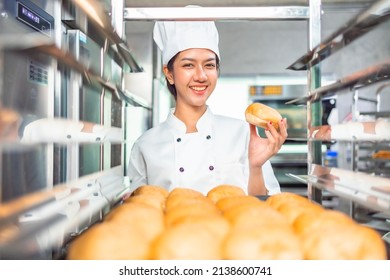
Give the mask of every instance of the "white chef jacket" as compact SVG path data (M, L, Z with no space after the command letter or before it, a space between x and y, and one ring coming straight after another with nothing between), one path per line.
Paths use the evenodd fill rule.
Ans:
M225 184L239 186L247 193L249 173L248 148L249 140L249 125L242 120L213 114L209 107L197 123L197 133L186 133L186 125L176 117L171 109L166 121L147 131L137 139L132 148L129 165L128 174L131 181L131 190L143 185L156 185L171 190L176 187L191 188L206 194L209 190L218 185ZM280 192L280 187L272 168L271 164L268 160L263 166L263 174L266 187L271 195Z

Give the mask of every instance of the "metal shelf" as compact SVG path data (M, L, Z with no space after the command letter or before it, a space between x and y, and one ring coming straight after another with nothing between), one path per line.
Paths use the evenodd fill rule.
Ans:
M366 112L359 112L360 115L368 115L373 116L377 118L390 118L390 111L378 111L380 112L374 111L368 111Z
M288 67L288 69L295 70L306 70L322 61L336 52L354 41L373 29L381 23L388 20L390 15L390 1L386 0L378 1L371 5L372 6L360 13L350 20L338 30L332 34L325 40L319 44L306 54Z
M72 54L63 50L59 48L54 44L44 44L27 48L19 51L21 51L32 54L39 52L47 55L57 60L59 64L63 65L72 69L82 75L86 84L92 87L97 87L104 88L114 93L115 97L128 103L133 105L146 107L146 106L142 100L139 100L130 94L122 91L120 85L116 85L104 80L99 74L95 73L77 60L75 58Z
M105 214L116 205L127 190L121 171L122 167L118 166L107 170L88 175L62 185L56 186L51 190L29 194L0 205L0 229L13 234L8 235L0 240L0 250L2 258L18 259L33 256L47 250L55 249L66 239L79 234L94 223L100 221ZM37 244L37 240L46 240L41 244Z
M290 104L300 105L307 104L307 102L312 102L317 101L325 97L333 96L339 91L346 89L351 90L361 88L367 86L386 80L390 80L390 60L383 63L373 66L367 68L363 70L356 72L337 81L331 84L321 87L309 92L310 93L306 96L294 99L285 103Z
M187 7L184 9L180 7L144 7L124 8L124 20L138 21L167 20L181 20L185 21L198 20L277 20L307 20L309 17L309 8L306 6L270 6L266 7Z
M340 141L363 142L375 142L390 141L390 122L383 120L376 120L378 121L364 122L350 122L341 124L331 125L325 125L316 127L312 127L311 131L309 134L309 140L320 141Z
M310 183L317 188L328 191L330 193L343 197L370 208L388 215L390 214L390 179L370 175L365 173L349 171L341 169L324 167L320 165L313 164L308 175L301 175L287 174L291 177L302 183Z
M131 72L144 72L143 68L138 64L126 42L125 42L113 27L111 21L111 19L105 10L101 2L97 0L68 0L73 3L75 7L81 11L87 16L88 20L91 25L88 29L93 29L94 31L101 40L105 42L107 41L110 46L115 58L119 58L131 68ZM77 27L85 33L89 34L88 30L86 30L80 26Z

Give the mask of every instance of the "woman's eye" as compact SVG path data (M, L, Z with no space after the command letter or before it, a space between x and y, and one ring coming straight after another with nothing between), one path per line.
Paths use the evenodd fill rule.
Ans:
M215 64L211 63L209 64L207 64L206 67L210 69L214 68L217 66Z
M186 64L184 64L183 67L188 68L192 67L193 65L190 63Z

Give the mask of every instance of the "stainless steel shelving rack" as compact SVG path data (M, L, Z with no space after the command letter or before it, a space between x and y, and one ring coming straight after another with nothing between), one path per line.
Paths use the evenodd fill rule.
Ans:
M354 104L359 99L379 105L380 97L378 93L376 99L366 99L358 95L358 90L366 88L377 88L377 92L381 91L390 78L390 62L386 60L374 65L369 65L362 70L357 71L338 80L331 84L324 86L320 85L321 70L320 68L321 62L346 49L353 43L388 22L390 13L390 1L382 0L374 3L368 8L358 14L326 39L321 41L302 57L288 67L292 70L307 70L309 74L309 86L310 90L306 96L289 101L289 104L307 104L308 109L309 153L309 173L303 176L289 175L301 181L308 183L308 193L311 199L321 203L323 192L329 192L350 202L349 214L359 220L359 214L355 211L357 206L372 214L384 217L384 221L379 228L385 231L389 231L388 217L390 216L390 177L379 174L374 174L369 170L361 170L356 167L359 159L356 154L358 148L374 149L374 147L383 147L388 150L389 146L390 136L379 133L379 125L389 128L388 109L384 111L363 112L359 114L373 115L375 118L369 122L364 122L359 119L354 108L352 119L347 123L342 123L337 126L341 129L345 128L344 133L335 133L331 130L324 134L330 127L322 125L320 121L321 113L321 100L326 97L350 94ZM319 147L323 142L336 141L352 144L352 168L331 168L324 166L322 156ZM352 126L359 127L366 127L370 125L376 130L370 134L359 133L352 129L348 131ZM381 159L382 163L388 161L388 159ZM373 220L365 220L369 225Z
M55 186L51 185L41 192L27 194L12 201L0 205L0 230L16 230L10 222L31 211L45 214L43 221L35 226L23 228L16 228L17 233L10 238L0 241L0 258L29 258L37 253L36 250L52 250L60 254L62 249L71 237L81 233L93 223L100 219L120 198L121 191L125 189L125 184L120 180L123 171L119 166L86 176L74 181ZM310 0L306 6L245 7L206 7L201 9L195 8L164 8L163 12L158 8L125 8L123 12L123 19L120 11L118 15L123 21L138 20L146 21L161 20L203 20L208 19L217 20L277 20L281 21L296 20L308 21L309 47L314 46L319 42L320 28L321 0ZM140 102L129 93L122 91L122 86L107 80L75 59L67 50L60 48L57 39L53 41L38 35L24 36L27 40L20 41L15 34L2 33L6 28L0 30L0 55L3 50L14 49L27 53L41 53L50 57L57 63L78 73L87 83L96 84L115 93L120 100L143 106ZM102 43L105 51L120 65L128 65L131 72L138 72L142 70L123 41L120 32L112 28L112 23L106 11L101 5L103 1L93 0L71 0L58 2L75 7L76 11L83 14L80 22L78 18L67 24L74 24L77 29L86 32L91 30L84 29L83 23L87 20L94 33L87 35L94 37ZM80 211L72 207L74 202L90 198L91 206ZM30 252L25 250L32 240L43 238L47 241L41 248L32 248ZM59 219L53 214L62 211L66 211L68 219ZM8 148L16 143L1 143L0 148ZM11 20L4 22L0 20L0 24L8 24ZM61 5L58 10L65 9ZM62 15L60 10L56 16ZM73 188L80 191L72 192ZM70 232L73 236L66 236Z
M123 2L119 1L77 0L49 1L47 8L56 22L49 38L41 32L37 32L22 24L13 15L12 10L7 9L7 4L14 4L7 0L0 0L0 96L5 96L9 93L3 89L4 80L3 55L9 52L33 59L38 56L47 58L50 62L49 77L49 107L46 120L54 126L65 124L79 125L79 99L83 94L80 87L94 88L100 102L100 123L89 122L94 128L115 130L116 139L108 139L103 135L91 134L91 140L83 139L79 130L72 131L72 139L67 143L66 137L60 141L53 135L39 139L35 142L22 142L18 139L6 140L0 136L0 165L8 163L2 162L4 152L11 154L38 147L47 152L40 170L46 181L39 190L23 189L21 194L11 200L3 201L3 188L1 179L0 194L0 259L56 258L69 239L77 235L97 221L119 201L127 186L124 180L124 167L117 161L109 166L104 161L105 151L110 151L111 145L124 145L123 128L116 123L106 122L107 117L113 117L104 110L104 104L109 94L111 103L119 104L119 112L123 103L144 106L141 101L123 89L122 77L118 72L125 71L134 73L143 71L124 40L121 29L123 20L116 27L115 18L123 15ZM62 32L67 28L80 31L93 40L99 48L100 56L94 58L101 66L106 61L112 69L106 73L103 68L99 71L95 71L88 62L77 59L69 49ZM86 175L80 175L69 170L78 170L79 159L71 153L84 146L95 145L101 150L99 171ZM69 101L66 114L55 112L55 98L60 99L63 95L70 97L70 90L62 90L62 81L69 72L73 74L73 80L79 82L74 104ZM53 172L54 152L55 147L64 147L68 148L66 162L68 170L64 181L55 183ZM16 108L11 108L15 114L25 114ZM40 246L36 246L36 240L45 240ZM88 201L86 208L80 206L82 201ZM47 123L42 128L47 131L51 131ZM7 110L0 105L0 114ZM0 168L0 179L3 174ZM16 177L21 174L11 174Z

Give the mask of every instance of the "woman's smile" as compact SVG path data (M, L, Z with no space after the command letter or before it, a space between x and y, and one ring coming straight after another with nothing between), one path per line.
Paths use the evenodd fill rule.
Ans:
M190 89L197 95L202 95L206 93L207 87L208 86L190 86Z

